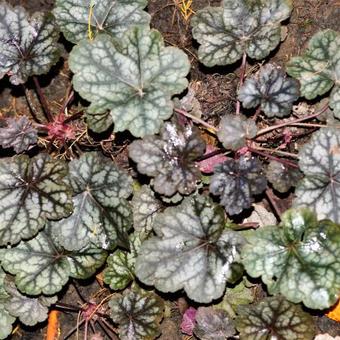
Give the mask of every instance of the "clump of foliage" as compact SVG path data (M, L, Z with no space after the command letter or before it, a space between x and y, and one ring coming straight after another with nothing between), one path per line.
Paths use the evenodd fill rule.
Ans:
M189 58L183 50L166 45L160 32L150 28L150 15L146 12L147 0L93 1L89 4L79 0L57 0L52 13L35 13L30 17L22 7L0 2L0 77L14 86L23 85L32 115L4 115L0 121L0 144L5 155L0 160L0 339L7 339L17 321L31 327L46 320L49 310L57 307L62 290L71 281L92 278L100 271L108 292L106 298L85 316L86 323L95 315L103 317L120 339L154 339L162 333L162 321L170 318L172 293L185 298L189 307L183 314L182 332L202 340L237 336L241 339L312 339L316 332L311 309L323 311L338 302L340 287L340 152L339 123L334 119L313 134L295 154L290 141L299 137L283 129L291 125L317 127L304 122L319 116L331 107L335 119L339 117L340 32L327 30L316 33L301 56L294 57L286 64L288 77L283 68L267 62L268 55L281 43L281 23L291 16L292 4L287 0L223 0L220 7L208 7L197 12L191 22L193 36L199 44L198 59L207 66L232 64L242 58L235 112L220 117L216 126L192 105L183 106L175 95L183 95L188 86ZM56 112L50 107L39 82L39 75L48 73L60 56L59 31L74 45L67 59L74 78L60 111ZM327 97L330 90L329 99L322 110L299 118L290 118L294 102ZM261 202L267 196L279 221L276 226L272 214L262 207L261 226L246 219L255 201ZM293 207L283 212L276 207L273 195L277 193L294 193ZM30 99L27 84L32 78L45 118L38 117ZM256 74L246 76L247 58L263 62ZM258 302L254 295L257 288L265 298ZM73 101L75 93L87 102L80 100L78 107ZM266 126L256 123L259 116L265 117ZM277 133L273 140L266 138L269 132ZM252 278L259 278L260 284L251 283ZM273 123L274 117L288 120ZM190 86L188 98L195 94Z

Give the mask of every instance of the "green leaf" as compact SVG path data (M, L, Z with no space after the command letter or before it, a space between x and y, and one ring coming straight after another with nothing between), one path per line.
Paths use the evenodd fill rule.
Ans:
M203 155L205 150L205 144L197 128L190 126L185 126L178 124L169 122L164 124L160 136L147 136L142 140L137 140L130 144L129 149L129 155L132 160L137 163L137 168L140 173L155 177L153 185L155 190L159 193L167 196L171 196L178 192L181 194L189 194L196 189L196 183L200 178L201 174L197 165L194 161L199 157Z
M269 117L277 116L278 117L283 117L289 115L292 109L293 102L299 98L299 85L297 81L291 78L287 78L282 69L273 64L267 64L261 68L259 72L253 77L247 78L244 84L239 91L238 97L245 108L254 108L260 106L265 115Z
M282 0L257 0L253 1L247 0L224 0L221 7L208 7L202 10L198 11L191 21L193 37L201 44L198 51L198 57L206 66L223 65L232 64L241 58L245 52L250 58L259 60L265 58L279 43L281 39L281 27L280 22L288 18L292 9L292 5L290 1Z
M273 185L274 189L282 193L287 192L291 187L295 187L298 182L302 177L302 173L298 169L287 166L279 162L272 160L269 164L266 171L266 176L269 182Z
M293 205L297 207L307 207L313 209L317 214L319 219L324 218L330 219L337 223L340 223L340 214L339 210L340 200L340 136L338 130L325 128L314 133L310 141L303 146L299 153L299 166L305 176L298 184L295 192L296 196Z
M41 153L30 160L29 156L21 155L10 159L6 158L0 160L0 245L5 245L9 243L14 244L18 242L22 239L28 239L35 235L45 224L47 219L58 219L69 215L72 211L71 193L64 181L67 173L67 167L65 163L59 160L54 160L47 154Z
M238 160L230 159L221 164L218 164L215 168L215 172L210 181L210 192L215 195L220 196L221 200L220 202L225 208L228 214L233 215L241 213L245 209L249 208L253 200L253 195L259 194L266 188L267 184L260 161L253 157L247 157L243 156Z
M84 248L78 251L69 252L60 247L51 235L51 228L47 226L47 229L39 233L36 237L29 241L23 241L15 247L2 250L1 256L3 269L16 276L15 281L16 285L21 292L31 295L37 295L42 293L47 295L51 295L59 292L66 283L70 277L81 279L87 278L93 275L98 267L102 265L105 260L107 255L105 251L92 247Z
M125 290L123 295L115 295L109 302L109 306L111 310L110 314L113 321L119 325L119 331L120 339L125 340L150 340L156 338L160 333L159 323L163 317L164 303L162 299L155 294L141 289L135 289L131 290Z
M93 0L89 1L81 0L57 0L53 12L59 25L67 40L76 44L83 39L89 38L89 23L93 37L99 33L106 33L118 38L129 28L133 26L148 26L150 21L150 15L142 10L147 4L146 0ZM92 6L91 13L89 12Z
M129 252L121 250L116 251L108 257L107 262L107 266L104 272L104 282L109 285L111 289L116 290L120 290L125 288L135 277L135 263L137 255L143 240L145 238L142 233L134 232L129 236L130 242L130 250Z
M154 193L150 187L144 184L140 189L136 190L131 203L132 203L133 211L134 229L138 231L145 230L149 231L153 229L152 228L153 221L158 212L162 209L162 202L155 198Z
M15 319L5 308L3 304L0 303L0 326L1 324L0 331L0 339L5 339L11 334L12 328L12 324L14 323Z
M250 119L246 119L243 115L234 115L228 114L223 116L220 122L219 127L217 134L219 140L223 145L226 149L230 149L235 151L241 148L246 145L246 139L250 139L256 136L257 129L256 125L254 121Z
M60 55L60 51L57 42L59 36L59 32L55 24L52 14L45 14L37 12L29 18L23 6L12 7L4 2L0 2L0 48L1 52L0 57L0 80L5 74L9 74L11 83L16 85L21 84L26 82L29 76L43 74L47 73L52 65L56 63Z
M21 294L17 289L15 285L11 280L7 280L6 290L10 296L9 300L6 302L5 307L6 309L12 316L19 317L20 321L26 325L30 326L34 326L38 323L46 320L48 316L48 307L57 301L57 297L48 297L41 296L37 298L32 298Z
M215 309L211 307L199 307L195 316L196 324L194 331L195 336L202 340L220 340L227 339L231 337L236 333L233 322L225 311L221 309Z
M130 228L132 224L132 213L130 205L126 200L132 193L132 178L117 168L111 160L100 156L100 153L92 153L84 153L81 157L70 162L69 165L70 172L69 177L70 185L75 194L73 199L74 207L74 211L72 215L65 219L54 222L52 231L57 237L61 245L68 250L78 250L92 243L104 249L112 249L118 244L122 246L128 247L128 237L127 232Z
M316 33L310 40L306 52L301 56L292 58L287 65L287 72L292 76L298 79L301 84L301 94L308 99L313 99L328 92L336 83L330 96L330 106L334 109L337 116L340 115L339 94L339 86L338 82L340 71L340 34L337 32L329 29Z
M136 27L127 31L119 42L106 34L100 34L92 41L84 40L74 47L70 55L69 62L70 68L75 74L73 80L74 88L85 99L91 102L87 115L96 114L110 110L115 127L115 131L122 131L128 129L135 137L142 137L148 134L153 134L158 132L163 121L172 115L173 106L171 96L184 90L188 83L185 77L190 69L190 64L184 52L175 47L165 47L161 34L157 31L140 27Z
M242 251L242 261L248 274L254 277L261 277L271 294L281 293L289 300L295 303L302 302L309 308L322 309L329 307L336 302L340 288L340 227L328 220L317 221L316 216L308 210L290 210L283 214L281 224L277 226L269 226L263 227L247 235L247 243Z
M33 128L31 123L26 116L23 116L15 118L9 118L6 120L7 126L0 129L0 144L3 148L7 148L12 147L16 153L20 153L28 149L32 145L37 143L38 136L37 135L37 129Z
M143 243L136 261L136 273L138 278L147 285L153 285L162 292L174 292L183 288L190 299L202 303L207 303L222 296L227 281L233 278L234 266L239 260L239 249L243 241L240 235L230 230L225 230L224 210L212 202L211 198L197 196L192 198L188 197L178 206L168 208L156 217L153 228L157 236L149 239Z
M236 320L236 326L240 334L240 340L251 340L255 339L260 340L275 339L286 340L290 340L294 339L299 340L309 340L313 339L316 331L312 316L303 311L300 306L290 303L281 297L270 297L263 300L259 303L255 305L244 306L240 306L238 310L238 316Z

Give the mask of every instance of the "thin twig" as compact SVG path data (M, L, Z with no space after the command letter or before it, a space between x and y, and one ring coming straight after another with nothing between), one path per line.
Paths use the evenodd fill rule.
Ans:
M293 153L283 151L275 149L272 149L263 147L255 146L257 147L253 147L253 149L261 151L263 151L271 153L275 153L279 155L281 155L287 157L298 158L298 155Z
M244 53L242 59L242 61L240 73L239 84L238 88L239 88L243 85L246 71L246 58L247 56L245 52ZM239 115L240 113L240 109L241 105L239 100L237 100L236 105L236 115Z
M184 110L178 109L175 108L174 111L180 114L181 114L186 117L189 118L194 121L206 127L210 132L215 133L218 131L218 128L217 128L212 125L211 125L203 120L191 114Z
M41 104L44 112L48 121L51 122L53 121L53 117L49 109L49 105L48 104L45 96L39 82L37 77L35 76L33 76L33 80L35 85L35 88L39 98Z

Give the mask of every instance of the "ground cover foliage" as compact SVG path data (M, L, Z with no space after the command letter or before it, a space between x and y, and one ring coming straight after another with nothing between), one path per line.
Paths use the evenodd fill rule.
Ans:
M71 284L97 279L105 293L100 302L92 299L77 309L85 325L84 338L152 339L169 336L165 323L173 322L178 338L185 335L200 339L313 339L320 331L315 320L327 313L333 318L340 291L340 122L340 32L325 28L313 35L299 56L292 56L283 66L269 60L286 36L286 26L294 6L290 0L222 0L218 6L209 6L193 12L190 1L174 1L173 5L186 23L198 47L196 63L207 69L218 66L217 71L226 67L237 75L237 87L232 110L211 118L202 108L189 74L193 64L188 51L168 44L160 32L150 26L147 0L88 1L82 0L57 0L52 11L29 14L23 7L0 1L0 78L9 87L22 89L27 101L25 112L1 113L0 142L2 153L0 169L0 339L7 339L17 327L44 327L49 311L66 307L60 302ZM61 56L69 67L70 83L58 108L52 106L41 85L42 75L51 75ZM276 204L279 197L291 199L282 209ZM250 65L255 66L253 72L246 72Z

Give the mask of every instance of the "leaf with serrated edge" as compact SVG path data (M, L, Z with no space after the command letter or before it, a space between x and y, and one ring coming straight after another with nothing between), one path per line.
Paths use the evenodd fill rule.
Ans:
M317 214L319 219L328 218L340 224L340 213L339 209L340 203L340 139L339 130L325 128L314 133L310 141L303 146L299 153L299 166L305 176L297 185L295 193L296 197L293 202L293 206L298 207L307 207L313 209Z
M132 213L130 205L126 200L132 193L132 178L117 168L111 160L103 157L93 151L92 153L85 153L78 159L73 160L69 164L70 173L69 178L70 185L75 194L73 199L74 205L74 211L72 215L65 219L60 220L52 224L52 230L63 247L68 250L78 250L91 243L92 243L104 249L112 249L118 244L127 247L128 243L127 231L132 225Z
M117 38L121 37L124 32L130 27L135 26L145 26L149 25L150 19L150 15L142 9L147 5L147 0L94 0L90 1L86 0L57 0L53 12L56 18L58 24L66 39L76 44L80 41L89 37L89 28L93 36L100 33L107 33ZM90 5L92 8L90 14Z
M46 297L42 296L38 298L34 298L23 295L18 291L13 281L7 280L6 290L10 296L9 300L6 302L5 306L8 312L13 316L19 317L21 322L28 326L33 326L40 322L45 321L48 316L48 307L57 301L57 297Z
M7 337L11 334L12 328L12 324L14 323L15 319L5 308L3 304L0 303L0 326L1 324L0 331L0 339L7 339Z
M236 326L240 334L240 339L245 340L251 340L255 339L260 340L275 339L286 340L290 340L294 339L299 340L313 340L315 333L315 327L313 317L302 310L300 306L293 304L279 296L266 298L256 305L242 306L238 307L238 316L236 319Z
M163 120L167 119L172 115L173 107L171 96L184 90L188 84L186 76L190 68L190 64L184 52L174 47L165 47L161 34L157 31L140 27L136 27L127 31L119 42L106 34L100 34L92 41L83 40L73 48L69 58L70 69L74 72L73 85L83 98L91 102L87 114L103 113L107 110L111 110L111 114L115 127L115 131L123 131L127 129L136 137L142 137L148 134L158 133Z
M131 159L137 163L137 168L139 172L155 178L153 184L155 191L166 196L171 196L178 192L181 194L189 194L196 189L196 183L199 179L201 174L197 165L194 160L203 155L205 150L205 144L199 133L197 128L190 126L182 126L178 124L168 122L163 125L160 136L147 136L142 140L137 140L130 144L129 149L129 155Z
M150 187L146 185L144 185L136 191L133 197L132 202L133 211L134 229L139 231L142 230L152 230L152 224L155 217L162 207L162 203L155 197L154 193Z
M135 261L142 242L144 238L142 234L138 232L135 232L129 236L130 242L130 250L129 252L121 250L116 251L108 257L107 262L107 266L104 271L103 278L104 276L104 282L109 285L111 289L115 290L119 290L123 289L134 279L135 275Z
M289 115L292 109L293 102L297 100L299 96L299 86L297 81L291 78L287 78L282 69L273 64L267 64L261 68L259 72L253 77L247 79L239 91L238 97L245 108L254 108L260 105L262 110L266 116L271 117L275 116L282 117Z
M217 134L218 138L223 145L226 149L230 149L235 151L241 148L246 145L246 139L255 137L257 132L257 128L254 120L248 119L241 115L233 115L230 114L223 116L220 122L219 127Z
M22 155L9 159L0 159L0 245L5 245L9 243L14 244L21 240L30 238L43 228L47 219L58 219L67 216L72 212L73 206L71 200L71 194L70 190L64 182L68 170L66 165L63 161L51 159L49 155L42 153L30 159L27 155Z
M309 42L307 49L303 55L298 57L294 57L287 63L287 72L292 76L298 79L301 84L301 94L308 99L313 99L328 92L334 85L334 87L330 95L330 107L334 109L334 113L336 117L340 115L340 104L339 85L338 81L340 73L340 33L329 29L316 33Z
M26 116L22 116L15 118L7 118L7 127L0 128L0 144L3 148L7 148L12 147L16 153L20 153L28 149L31 145L36 144L38 139L37 130L34 128Z
M42 293L47 295L51 295L59 292L66 283L70 277L81 279L87 278L94 274L97 268L101 266L105 260L107 255L105 251L94 247L89 247L76 251L71 252L63 250L51 236L50 226L37 235L34 239L24 242L23 240L17 247L6 249L2 254L2 265L5 270L16 276L15 281L17 288L22 292L31 295L37 295Z
M224 0L221 7L207 7L197 12L191 22L193 29L193 37L201 44L198 51L199 60L207 66L222 65L232 64L241 58L244 52L251 58L259 60L265 58L279 43L281 39L281 27L280 22L288 18L292 8L291 2L284 0L260 0L254 1L240 0L236 1L232 0Z
M259 194L266 188L267 183L263 173L260 161L253 157L247 157L243 156L237 161L230 159L221 164L218 164L215 168L215 172L210 181L210 192L213 194L221 197L221 203L225 208L228 214L232 215L241 213L245 209L249 208L253 200L253 195Z
M247 243L242 251L242 261L248 274L254 277L261 277L271 294L281 293L289 300L295 303L302 302L309 308L322 309L329 307L335 303L338 297L340 286L340 239L339 226L328 220L317 221L315 214L305 209L296 210L290 209L282 217L282 223L278 226L269 226L263 227L247 235Z
M136 288L131 290L127 290L121 295L116 295L109 301L110 313L112 320L119 325L118 329L121 340L148 340L155 339L160 333L159 323L163 317L164 303L162 299L152 292L147 292L141 289Z
M212 202L209 197L195 196L186 198L179 206L168 208L157 216L154 222L153 228L157 236L152 237L143 243L136 261L136 275L143 283L154 286L162 292L174 292L183 288L190 299L202 303L208 303L222 295L227 281L233 277L233 264L239 262L239 249L243 241L241 236L233 231L224 229L225 222L223 209Z
M23 6L12 7L4 2L0 2L0 48L1 52L0 57L0 80L5 74L9 74L11 83L16 85L21 84L26 82L29 76L43 74L47 73L52 65L56 63L60 55L60 50L57 43L59 36L59 32L55 24L52 14L45 14L37 12L29 18Z
M272 160L269 164L266 171L266 176L269 182L273 185L274 189L282 193L287 192L291 187L295 187L298 182L302 177L302 173L298 169L290 167L274 160Z

